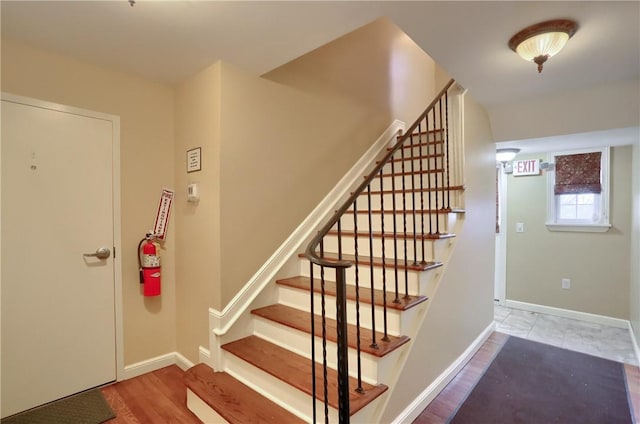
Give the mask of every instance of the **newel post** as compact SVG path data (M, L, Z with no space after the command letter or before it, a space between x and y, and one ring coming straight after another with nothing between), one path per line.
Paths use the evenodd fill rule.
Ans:
M336 298L337 342L338 393L339 399L339 423L344 424L349 423L350 417L349 394L349 377L348 354L347 320L346 299L346 269L342 267L336 269L336 283L337 289Z

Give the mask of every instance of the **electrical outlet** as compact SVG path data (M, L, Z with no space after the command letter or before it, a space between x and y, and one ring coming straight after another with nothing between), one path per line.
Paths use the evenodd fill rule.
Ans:
M570 289L571 285L571 280L567 278L563 278L562 281L562 288L565 289Z

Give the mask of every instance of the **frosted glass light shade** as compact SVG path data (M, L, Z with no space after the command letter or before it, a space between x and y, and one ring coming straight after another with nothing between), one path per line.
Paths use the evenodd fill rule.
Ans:
M520 149L514 148L505 148L501 149L497 149L496 152L496 161L499 162L504 163L509 162L514 159L517 154L519 153Z
M577 23L573 21L564 19L560 19L539 23L526 28L517 33L510 39L508 44L511 49L516 52L525 60L535 62L538 66L538 72L542 71L544 62L549 58L555 55L562 49L577 30Z
M547 58L554 56L563 48L569 39L569 35L564 32L551 32L537 35L525 40L517 46L516 51L522 58L528 61L532 61L536 56L547 56Z

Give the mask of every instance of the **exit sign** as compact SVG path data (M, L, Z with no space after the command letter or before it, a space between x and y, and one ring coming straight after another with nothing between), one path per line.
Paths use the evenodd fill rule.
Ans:
M519 176L540 175L540 168L538 159L532 159L528 160L520 160L512 162L513 168L513 176Z

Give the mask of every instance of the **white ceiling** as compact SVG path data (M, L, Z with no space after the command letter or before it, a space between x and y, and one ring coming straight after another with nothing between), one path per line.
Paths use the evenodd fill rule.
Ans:
M387 1L319 1L161 1L139 0L132 8L126 0L98 1L3 1L1 2L2 36L103 66L163 82L176 83L218 60L224 60L258 74L262 74L381 16L387 16L408 34L437 62L472 93L474 98L486 106L502 105L529 97L582 89L624 80L638 79L640 75L640 2L550 1L537 2ZM524 61L508 48L507 42L514 33L531 24L554 18L570 18L579 22L579 29L562 53L548 61L542 74L537 74L535 65Z

